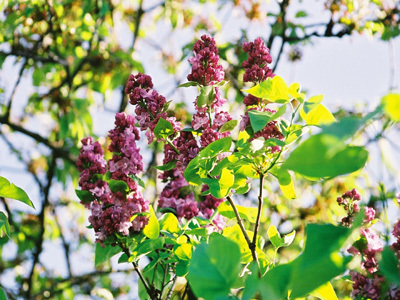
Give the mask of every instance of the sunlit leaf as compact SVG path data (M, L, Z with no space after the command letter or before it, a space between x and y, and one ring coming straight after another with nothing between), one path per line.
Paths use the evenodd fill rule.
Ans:
M28 205L29 206L34 208L34 206L25 191L11 183L5 178L0 176L0 197L3 197L17 200L22 202Z

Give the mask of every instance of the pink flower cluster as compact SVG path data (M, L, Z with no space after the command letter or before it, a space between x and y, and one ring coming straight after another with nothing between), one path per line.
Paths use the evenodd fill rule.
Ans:
M378 235L370 226L375 217L375 209L368 207L364 207L364 222L360 232L361 234L361 239L348 249L348 252L354 255L361 255L362 259L361 268L364 272L351 271L350 273L353 284L353 289L351 295L353 299L367 300L375 300L386 299L391 300L400 299L400 289L387 284L386 280L379 272L379 266L377 260L377 254L383 250L383 244ZM348 214L341 222L342 226L349 227L353 221L354 215L361 210L356 202L362 198L355 188L353 190L345 192L342 196L337 198L338 204L344 207ZM393 232L394 235L398 234L400 242L400 219L398 224L398 229L396 229L397 223ZM395 249L395 243L391 246Z
M396 240L392 245L392 249L394 250L396 254L400 261L400 218L395 225L394 225L392 233Z
M140 215L149 209L148 203L143 197L138 188L137 184L131 177L140 173L143 169L142 158L137 147L136 142L139 138L139 133L135 126L135 121L132 116L128 116L124 113L120 113L116 115L115 124L115 128L109 132L109 137L111 141L109 149L113 154L112 158L108 161L108 172L110 179L117 181L124 181L128 187L128 190L117 190L111 191L110 185L112 181L105 180L104 176L106 173L106 163L104 159L104 154L98 141L94 143L91 137L82 140L83 145L77 163L78 170L82 173L79 184L83 190L88 191L92 194L94 199L91 203L86 204L91 211L91 215L88 220L96 232L96 242L103 244L107 237L113 236L117 233L127 236L131 231L139 231L146 225L148 221L147 217Z
M98 142L93 142L93 140L90 136L86 138L82 139L82 147L80 150L80 154L77 161L77 168L80 173L81 171L80 177L79 184L83 190L89 191L93 193L102 185L102 180L98 179L98 175L102 175L106 173L106 162L104 158L104 154L103 150Z
M242 65L245 70L245 73L243 77L243 82L260 82L264 81L267 77L273 77L274 75L272 71L268 66L272 61L272 58L267 47L261 38L257 38L254 42L247 42L243 43L243 49L248 55L248 60L244 61Z
M360 211L359 205L355 202L361 200L361 196L360 195L356 189L353 189L353 190L345 192L342 196L337 198L337 202L339 205L344 207L344 208L347 212L347 216L345 217L341 220L341 225L346 227L350 227L351 223L352 225L354 215ZM374 218L374 214L376 213L374 211L371 207L372 212L367 207L366 213L366 217L369 219L373 211L373 214L372 219Z
M213 215L214 211L223 200L214 198L210 195L201 198L204 201L197 202L192 191L183 176L185 168L192 159L196 157L200 150L216 140L228 136L230 132L219 133L219 131L224 124L232 119L229 113L220 109L226 102L217 87L212 87L212 91L214 98L211 102L203 107L195 106L196 112L193 117L192 127L195 131L202 132L198 142L191 132L181 131L178 137L172 141L173 146L167 144L164 148L164 164L176 161L175 168L164 172L160 177L167 183L160 196L159 203L159 207L165 209L173 209L179 218L183 217L189 219L198 216L209 218ZM200 40L196 42L193 48L194 57L190 58L189 61L192 65L192 71L188 76L188 80L197 82L203 86L216 84L223 80L224 74L222 67L219 63L218 51L215 45L214 39L204 34Z
M192 66L191 73L187 76L187 80L196 82L204 86L210 85L214 85L222 81L224 77L224 73L222 65L219 64L219 59L218 50L216 46L215 40L211 37L207 35L203 35L200 40L196 41L194 45L193 50L194 56L188 59Z
M167 102L164 96L161 95L153 89L153 85L151 77L144 74L139 73L136 75L131 74L125 89L125 93L128 94L131 104L136 106L135 112L137 120L141 130L146 132L149 144L153 142L155 136L154 133L154 129L161 117L171 123L175 134L181 130L181 124L177 122L175 117L168 117L167 115L165 106Z

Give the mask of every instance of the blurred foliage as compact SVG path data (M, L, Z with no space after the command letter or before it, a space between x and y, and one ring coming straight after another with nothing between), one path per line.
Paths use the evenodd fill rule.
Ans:
M160 60L156 61L173 79L168 90L173 89L186 79L181 74L196 37L202 31L217 35L224 29L224 20L234 11L242 25L242 35L239 39L226 41L220 48L221 58L227 62L226 79L232 83L223 89L235 109L242 104L242 93L237 79L243 75L241 64L246 57L240 46L247 37L246 28L253 23L265 25L265 39L269 48L276 47L280 49L274 58L276 68L286 45L292 45L291 61L301 59L301 48L313 39L345 36L357 31L387 41L400 35L400 7L398 1L362 0L325 0L326 18L324 22L315 22L301 1L274 1L268 4L255 0L225 0L203 1L171 0L160 1L128 0L1 0L0 5L0 64L2 76L12 80L13 84L0 83L0 136L5 146L1 151L7 152L23 165L22 182L34 181L34 187L27 192L36 207L36 211L20 208L9 201L7 193L0 197L2 209L0 226L7 231L5 220L9 223L9 236L0 237L0 285L10 299L72 299L78 295L87 295L87 298L105 299L137 293L126 270L108 264L94 269L94 262L85 267L94 257L87 257L88 249L93 250L93 243L84 227L88 224L84 210L72 192L71 186L76 186L78 176L75 165L81 138L90 135L102 135L102 131L94 126L102 124L101 113L109 111L113 114L127 109L127 99L124 95L124 87L130 73L144 72L144 62L150 50L158 53ZM309 188L303 187L301 178L297 180L298 194L306 195L313 200L309 205L303 205L300 200L290 200L282 196L278 186L268 186L268 198L262 223L269 224L273 218L284 234L288 223L302 236L307 222L335 222L341 212L332 196L342 194L345 190L358 185L355 178L369 178L364 174L357 173L345 178L319 182ZM161 146L154 144L148 147L149 159L147 196L154 200L158 190L155 170L149 167L156 164ZM372 194L370 203L383 212L393 195L393 190L386 191L382 183L380 191ZM174 103L168 111L184 123L190 123L191 116L184 102ZM394 126L391 119L386 116L381 119L375 136L365 138L372 140L382 137L387 129ZM301 248L297 237L291 248L279 248L282 261L291 259ZM167 43L174 39L184 41L182 47L175 48ZM347 294L350 287L342 284L339 288L338 296ZM391 99L399 96L394 94L385 100L387 107L396 106ZM358 113L339 110L340 117ZM260 228L261 233L266 236L267 228ZM118 284L112 281L113 276L119 277ZM160 79L167 75L160 70ZM53 253L55 244L58 250Z

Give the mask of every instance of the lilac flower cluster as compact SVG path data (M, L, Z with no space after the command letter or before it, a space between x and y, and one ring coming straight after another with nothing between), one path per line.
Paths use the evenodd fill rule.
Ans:
M360 211L359 205L355 202L361 200L361 196L360 195L356 189L353 189L353 190L345 192L342 196L337 198L337 202L339 205L344 207L344 208L347 212L347 216L345 217L341 220L341 225L346 227L350 227L351 223L352 225L354 215ZM368 213L366 210L366 215L369 219L373 211L372 220L374 217L374 212L372 207L370 212L368 207Z
M219 59L218 50L216 46L215 40L211 37L207 35L203 35L200 40L196 41L193 47L194 56L188 59L192 66L191 73L187 77L188 81L193 81L205 86L210 85L214 85L222 81L224 77L224 73L222 65L219 64Z
M396 254L400 261L400 218L395 225L394 225L392 233L396 240L392 245L392 248Z
M141 130L146 132L149 144L153 142L155 136L154 133L154 129L161 117L171 123L175 134L181 130L181 124L177 122L175 117L168 117L166 112L165 106L167 102L164 96L161 95L153 89L153 85L151 77L144 74L139 73L136 75L131 74L125 89L125 93L128 94L131 104L136 106L135 110L136 118Z
M109 137L111 141L109 149L113 154L112 158L108 162L108 167L109 177L113 180L124 181L128 187L129 191L111 191L109 184L104 178L106 171L106 163L104 158L104 154L98 141L94 143L91 137L82 140L83 145L78 159L77 166L81 174L79 185L80 185L82 190L90 192L95 200L85 205L91 210L91 215L88 220L96 232L96 242L103 244L107 237L113 236L117 233L127 236L131 231L139 231L147 224L148 218L140 214L149 210L148 202L143 197L136 182L130 176L139 174L143 169L142 158L137 147L136 142L139 138L139 133L135 126L135 120L132 116L128 116L124 113L120 113L116 115L115 124L115 128L109 132Z
M245 73L243 77L243 82L260 82L264 81L267 77L273 77L274 75L272 71L268 66L272 61L272 58L267 47L261 38L257 38L254 42L247 42L243 43L243 49L248 55L248 60L243 62L242 66L245 70Z
M353 284L353 289L351 295L353 299L368 300L388 299L389 300L400 299L400 289L396 287L388 286L384 277L379 274L379 266L377 260L377 254L383 250L383 244L378 235L370 226L375 217L375 209L368 207L364 207L364 222L360 232L362 237L352 246L347 251L354 255L361 255L362 258L361 267L362 272L351 271L350 273ZM342 219L341 224L343 226L349 227L352 223L355 214L360 211L360 206L355 202L361 200L361 195L354 189L346 192L342 196L337 198L338 204L344 207L348 215ZM400 242L400 219L399 221L399 240ZM392 233L396 236L397 231L395 228Z
M261 38L257 38L254 42L245 42L243 45L243 49L248 55L248 59L244 61L242 65L245 70L245 74L243 76L243 82L250 82L259 83L265 80L269 77L271 78L275 76L272 71L268 66L272 61L272 58L267 47ZM247 95L244 99L244 104L247 106L259 105L261 100L258 98L251 95Z
M80 154L77 161L77 168L80 173L81 171L80 177L79 184L83 190L86 190L95 193L100 189L103 184L102 180L98 179L98 175L102 175L106 173L106 162L104 158L104 154L103 150L98 142L93 142L93 140L90 136L86 138L82 139L82 147L80 150Z
M230 132L219 133L219 131L224 124L232 119L229 113L220 109L226 102L217 87L213 87L214 100L209 104L203 107L195 106L196 112L193 117L192 127L195 131L202 132L198 142L191 132L181 131L178 137L173 140L171 145L165 145L164 150L164 164L176 161L175 168L164 172L160 177L164 181L168 182L160 196L159 203L159 207L165 209L170 208L174 210L179 218L183 217L187 219L198 216L209 218L213 215L214 211L223 200L214 198L210 195L204 197L203 201L197 202L186 181L183 176L185 168L192 159L196 157L200 150L216 140L228 136ZM196 42L193 48L194 57L190 58L189 61L192 65L192 71L188 76L188 80L197 82L201 85L215 85L223 80L224 74L222 67L219 63L218 51L216 47L214 39L204 34L200 40ZM218 222L223 224L223 219Z
M273 138L283 140L284 138L282 134L278 128L277 125L278 124L276 120L272 120L274 121L269 122L262 130L254 134L249 140L250 142L255 139L262 137L266 140ZM250 119L248 115L248 111L253 110L261 111L266 112L274 113L277 111L264 107L263 107L257 106L259 107L254 107L250 108L242 118L240 124L240 130L242 131L246 130L247 127L250 126ZM273 147L269 147L269 151L272 153L280 152L281 148L280 146L271 146Z

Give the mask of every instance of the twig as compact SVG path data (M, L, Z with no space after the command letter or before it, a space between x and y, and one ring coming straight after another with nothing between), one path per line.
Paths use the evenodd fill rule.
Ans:
M138 264L133 261L132 260L132 264L134 268L134 270L138 275L144 286L146 290L146 291L151 298L152 300L154 295L155 297L155 292L153 288L154 287L150 287L140 270L138 266ZM125 254L129 257L130 257L130 252L128 248L121 244L119 244Z
M45 228L45 213L46 209L49 204L49 196L50 190L52 183L53 178L55 174L56 162L57 156L53 153L48 171L47 172L47 183L44 189L44 192L42 206L39 216L38 216L40 224L40 232L35 244L36 249L33 255L33 261L30 273L28 279L28 288L26 292L27 299L29 299L31 295L33 283L33 278L36 265L39 261L39 257L42 251L43 247Z
M234 212L240 228L244 236L250 250L252 254L253 260L258 263L258 259L257 254L255 248L256 245L252 243L244 226L242 218L241 218L233 199L229 196L226 197L232 207Z
M253 242L252 240L253 245L256 245L257 241L257 236L260 224L261 215L262 211L263 201L263 188L264 174L261 173L260 176L260 184L258 202L258 210L256 222L254 231Z

